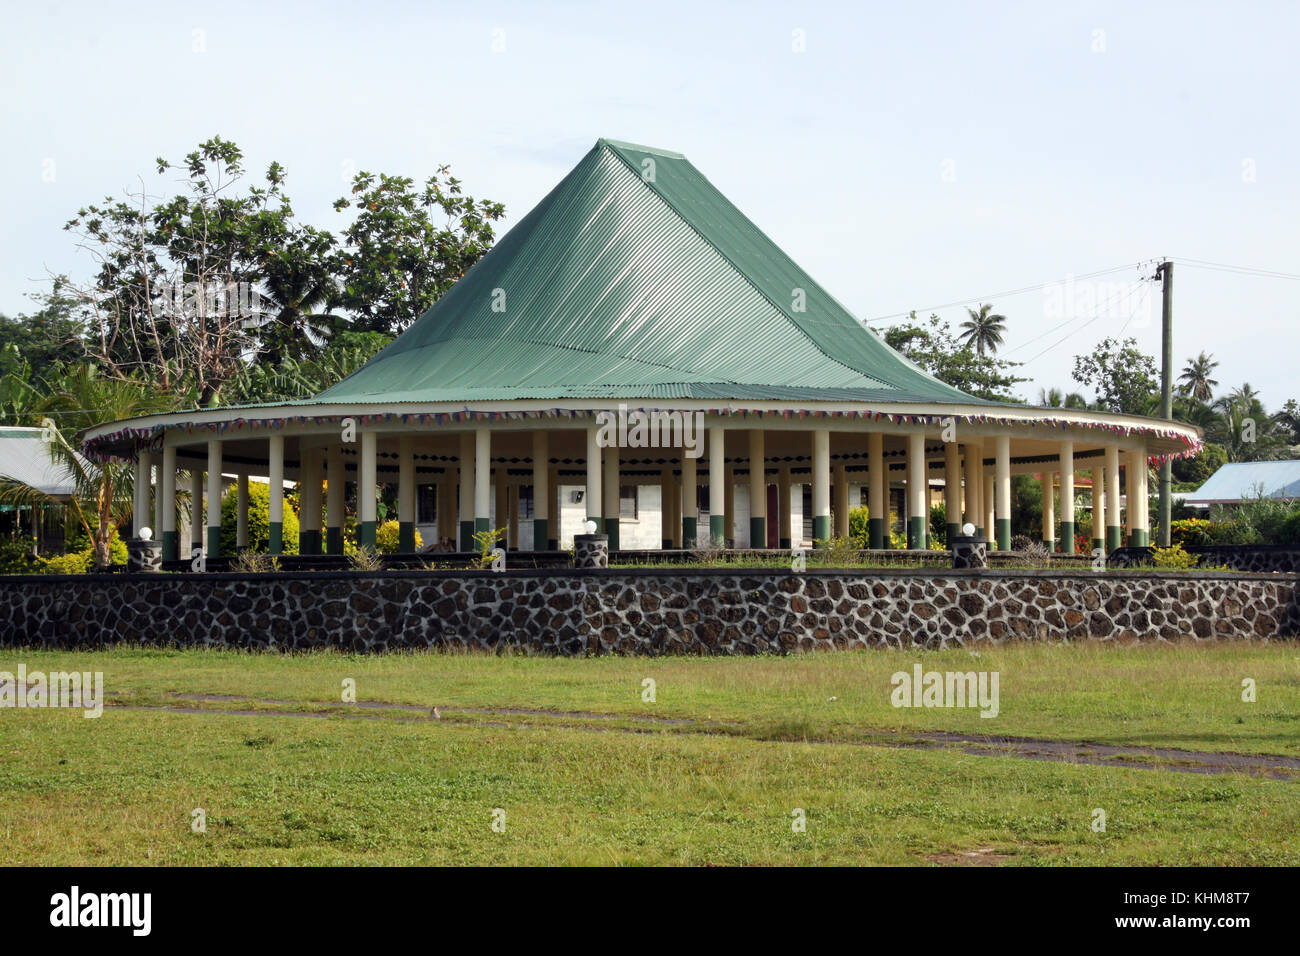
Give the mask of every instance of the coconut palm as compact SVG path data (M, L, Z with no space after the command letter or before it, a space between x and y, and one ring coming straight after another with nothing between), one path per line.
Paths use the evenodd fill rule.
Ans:
M1086 398L1078 392L1067 392L1055 387L1047 389L1039 388L1039 406L1044 407L1080 409L1086 409L1088 406Z
M1208 402L1213 394L1213 389L1220 383L1211 377L1214 370L1219 364L1212 356L1203 351L1194 359L1189 360L1179 377L1180 384L1179 391L1201 402Z
M959 325L963 331L958 339L968 346L974 346L978 355L982 357L987 353L995 353L1002 344L1006 320L1005 316L998 314L990 314L992 306L988 304L980 304L978 310L968 308L969 319Z
M105 567L111 562L110 551L113 530L132 516L134 475L130 463L92 460L81 455L75 445L75 434L91 425L172 409L176 403L144 381L115 379L101 376L93 366L79 366L54 386L53 391L35 410L44 415L52 463L73 477L75 492L67 502L50 497L47 493L7 476L0 475L0 502L22 506L53 505L64 509L93 543L96 566Z

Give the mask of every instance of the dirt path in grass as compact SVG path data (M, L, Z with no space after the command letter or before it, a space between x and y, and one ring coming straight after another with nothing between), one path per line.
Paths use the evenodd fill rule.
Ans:
M725 734L773 743L775 738L747 734L740 723L650 716L521 708L438 707L371 701L352 704L212 694L172 693L176 705L139 705L109 700L108 705L116 709L149 710L188 714L227 716L271 716L420 721L446 717L458 725L502 727L547 726L591 731L646 733L657 727L691 733ZM835 745L847 744L912 749L956 749L971 756L996 757L1203 774L1243 774L1290 781L1300 778L1300 758L1281 755L1215 752L1133 745L1117 745L1092 742L919 730L905 732L865 731L866 740L852 741L798 737L779 741ZM202 705L239 703L273 709L212 707ZM511 718L547 718L545 723L527 724ZM613 721L642 725L638 727L599 726ZM288 710L283 707L318 707L314 710Z

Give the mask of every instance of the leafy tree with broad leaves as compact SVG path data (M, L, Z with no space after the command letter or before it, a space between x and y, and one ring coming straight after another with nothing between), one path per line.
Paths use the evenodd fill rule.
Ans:
M949 385L974 396L990 400L1016 402L1021 401L1009 392L1017 384L1028 379L1015 376L1013 370L1018 364L978 353L973 346L959 342L947 322L932 314L927 321L921 322L913 311L906 322L878 331L887 344L927 372Z
M492 224L504 215L504 205L488 200L478 200L464 193L460 180L450 175L450 166L442 165L419 189L411 178L359 172L353 180L350 195L335 201L336 211L355 207L357 215L342 235L342 247L336 257L335 271L341 283L337 302L355 315L354 330L398 334L420 316L488 251L495 237Z
M1081 385L1095 390L1097 406L1103 410L1130 415L1148 415L1158 407L1158 386L1154 359L1137 349L1137 339L1129 338L1121 341L1107 337L1089 354L1075 356L1072 378Z

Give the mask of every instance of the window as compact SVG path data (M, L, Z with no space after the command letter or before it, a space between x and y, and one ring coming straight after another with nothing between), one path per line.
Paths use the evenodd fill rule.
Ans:
M534 493L533 486L521 486L519 489L519 514L518 516L521 521L533 519L535 514L534 509Z
M638 520L638 486L634 485L620 486L619 494L620 502L620 520Z

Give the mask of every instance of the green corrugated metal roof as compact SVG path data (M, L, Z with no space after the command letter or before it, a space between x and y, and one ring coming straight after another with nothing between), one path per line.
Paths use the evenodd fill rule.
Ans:
M356 373L316 397L327 402L420 402L569 398L663 398L937 402L978 401L926 374L895 353L810 278L680 154L602 139L526 217L402 335ZM803 290L806 310L795 311L796 290ZM493 309L504 294L504 312Z

